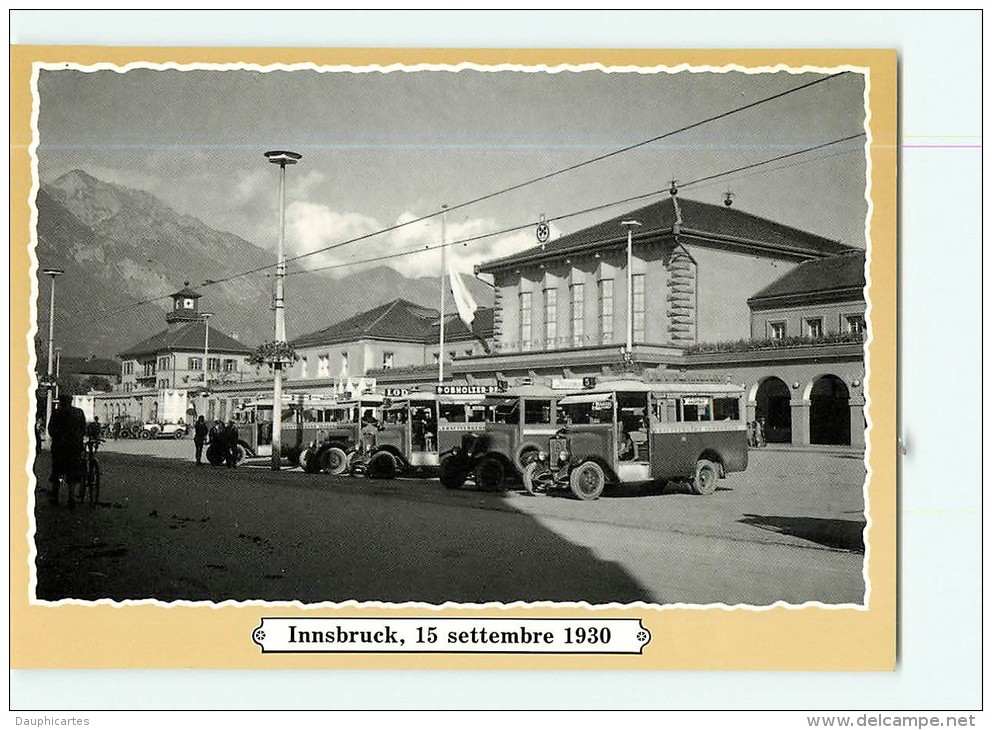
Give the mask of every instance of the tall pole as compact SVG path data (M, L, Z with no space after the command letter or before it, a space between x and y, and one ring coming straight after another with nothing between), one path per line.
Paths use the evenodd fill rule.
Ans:
M629 358L633 356L634 310L633 271L632 238L633 229L642 225L639 221L633 220L621 221L622 226L626 227L627 231L627 254L626 263L627 307L626 351Z
M58 381L60 377L60 371L61 349L57 347L55 350L55 370L54 374L55 378L55 383L54 387L56 400L59 395L59 388Z
M286 266L284 246L285 226L285 169L287 165L295 164L302 156L297 153L285 151L272 151L264 154L269 161L280 166L279 204L279 229L274 301L275 319L274 325L275 335L274 340L276 344L284 344L286 340L284 308L284 281ZM276 471L280 470L281 452L281 409L283 377L281 355L273 363L274 374L272 444L271 468Z
M42 272L51 278L51 285L48 338L47 371L46 414L45 419L46 429L51 418L53 407L53 397L54 335L55 289L55 278L65 272L59 269L46 269Z
M447 205L442 205L441 224L441 248L442 252L441 261L441 291L439 337L439 358L438 381L439 385L443 384L444 376L444 351L445 341L444 334L445 326L446 290L448 286L447 275L446 219L446 213Z
M204 397L203 412L206 413L206 398L208 387L208 368L209 346L209 318L214 314L211 312L202 312L200 316L203 320L205 327L204 347L203 368L203 389Z

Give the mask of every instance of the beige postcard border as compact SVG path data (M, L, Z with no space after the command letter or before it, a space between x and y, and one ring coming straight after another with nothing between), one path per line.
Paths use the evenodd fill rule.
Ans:
M886 670L894 667L896 626L896 160L897 156L896 57L895 51L851 50L782 51L516 50L125 48L13 46L11 50L11 302L11 458L10 537L11 667L383 668L808 669L833 670ZM866 86L868 171L868 287L872 340L867 344L870 385L866 502L871 508L866 535L866 606L774 606L757 611L723 606L694 607L543 605L495 607L427 607L347 604L311 606L291 603L93 605L80 603L41 604L31 600L28 473L30 365L27 344L36 289L30 252L33 178L30 160L33 62L81 65L144 63L379 65L560 65L737 67L859 67L869 72ZM262 616L419 616L428 612L437 616L640 617L653 636L642 657L369 655L261 655L249 637Z

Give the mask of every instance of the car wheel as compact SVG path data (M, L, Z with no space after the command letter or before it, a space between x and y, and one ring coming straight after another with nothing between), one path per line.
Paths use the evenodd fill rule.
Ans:
M503 489L505 478L505 467L500 459L493 457L486 457L477 465L474 471L474 475L477 488L484 491L498 491Z
M142 430L140 433L140 438L143 440L148 440L152 438L152 432L148 430Z
M570 489L574 496L581 500L594 500L599 498L605 489L605 473L600 465L590 460L579 465L570 475Z
M448 489L458 489L462 487L467 476L465 468L453 457L449 456L443 460L440 465L440 481L443 486Z
M178 440L182 439L185 437L186 433L184 429L178 429L173 435L174 438Z
M708 460L700 459L697 463L693 480L690 484L690 489L694 495L710 495L715 492L719 476L718 468L716 464Z
M331 475L339 475L343 473L347 470L348 464L347 454L339 447L332 446L326 449L321 456L321 464L322 470Z
M390 452L379 452L371 457L367 463L366 468L366 476L371 479L383 479L392 478L395 474L397 466L395 457Z

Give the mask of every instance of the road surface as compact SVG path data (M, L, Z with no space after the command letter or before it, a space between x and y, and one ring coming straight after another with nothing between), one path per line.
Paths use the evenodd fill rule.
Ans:
M311 602L363 601L444 603L529 602L770 604L776 602L862 603L863 466L860 460L833 455L755 452L748 472L729 476L714 495L701 497L670 489L636 488L590 503L559 497L534 497L518 492L445 491L435 480L404 479L380 481L244 467L232 470L191 464L191 443L175 442L166 458L138 454L102 453L103 488L98 508L51 506L42 492L36 492L38 598L107 598L209 601L260 599ZM36 469L43 486L48 473L47 453L41 453Z

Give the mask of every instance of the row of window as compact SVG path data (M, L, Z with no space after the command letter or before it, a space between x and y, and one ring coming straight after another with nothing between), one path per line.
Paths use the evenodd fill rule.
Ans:
M598 328L601 344L608 344L613 341L614 319L614 280L609 278L598 280ZM585 345L585 286L582 282L570 285L570 317L572 346L577 347ZM633 274L632 279L633 305L633 333L635 341L643 341L645 333L645 274ZM533 331L532 292L522 291L519 296L519 339L524 350L530 349L535 340ZM544 341L550 343L558 342L558 288L544 288Z
M852 314L850 315L842 315L840 321L841 331L847 334L862 333L866 331L865 320L863 314ZM812 339L817 339L823 337L825 333L824 326L824 319L820 317L802 319L802 336ZM766 334L769 339L776 340L788 337L787 322L783 320L766 322Z
M331 377L330 364L330 354L318 355L317 362L317 372L315 378ZM383 351L381 369L392 369L395 365L395 356L393 351ZM349 370L349 353L344 352L340 354L340 364L339 377L347 377ZM300 358L301 368L301 378L309 378L309 363L307 355ZM433 353L433 363L438 365L440 357L438 353ZM463 355L468 357L473 355L473 349L463 350ZM450 359L454 359L459 353L453 350L448 353Z
M207 368L209 372L238 372L238 359L224 359L217 357L207 357ZM172 360L170 356L162 356L155 362L150 361L142 364L142 377L154 377L158 371L169 371L172 367ZM186 370L203 371L203 357L188 357ZM135 371L135 361L124 361L122 368L122 375L132 375Z

